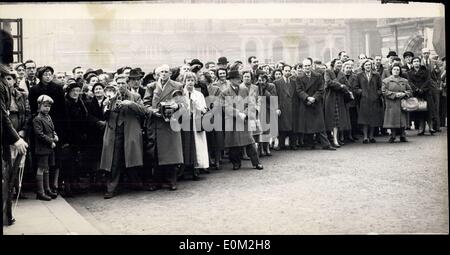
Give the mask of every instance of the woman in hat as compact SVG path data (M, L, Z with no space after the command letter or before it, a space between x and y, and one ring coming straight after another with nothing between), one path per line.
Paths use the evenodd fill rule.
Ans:
M33 120L33 125L35 136L35 151L37 171L36 177L37 189L37 194L36 198L40 200L49 201L57 197L57 194L51 191L49 177L49 167L55 165L54 150L59 139L56 132L51 118L49 114L53 102L52 98L46 95L42 95L37 98L38 109L38 113Z
M347 131L351 129L349 113L345 99L350 93L348 85L346 81L344 72L342 70L343 62L339 59L333 59L330 65L332 69L326 69L324 77L325 83L324 108L325 124L327 132L332 132L333 140L332 145L337 148L344 144L342 140L343 136L343 131Z
M31 87L29 91L29 101L31 113L33 115L37 114L38 107L37 102L38 97L44 94L52 98L54 102L52 105L52 111L48 114L51 116L56 133L58 133L62 141L65 135L64 129L65 121L65 97L63 88L59 85L53 82L54 69L49 66L45 66L38 68L36 75L39 81L37 85ZM55 153L55 165L50 170L50 174L52 178L52 187L55 191L58 190L59 174L61 166L61 150L62 142L56 144ZM30 140L33 141L31 132Z
M273 116L277 116L280 111L275 106L271 105L270 99L277 96L276 86L272 83L269 82L268 75L263 72L259 72L257 79L257 84L261 101L259 108L262 133L260 136L260 140L261 146L259 146L259 152L260 156L272 156L269 144L271 139L275 139L278 135L272 127L277 126L278 122L276 118L272 119Z
M373 135L375 127L379 127L383 125L384 111L381 96L381 80L380 75L372 70L372 60L366 59L361 62L361 72L357 74L354 91L355 95L359 97L358 114L358 124L363 125L363 136L364 134L363 142L364 144L373 143L377 143Z
M103 104L105 100L104 89L104 85L101 83L95 83L92 88L92 92L94 96L91 100L85 102L86 107L88 112L88 124L87 136L88 142L86 150L86 158L87 167L91 174L91 182L97 184L101 179L98 173L101 154L103 140L103 136L105 127L105 117L103 113Z
M427 102L427 111L414 112L415 118L420 124L414 126L419 126L419 131L418 135L420 136L424 135L426 127L426 123L428 123L430 135L434 135L435 131L432 126L432 117L434 116L433 107L430 107L434 104L433 97L431 94L431 80L430 73L425 66L421 65L421 59L418 57L413 57L412 62L413 67L408 73L408 79L413 92L413 95L419 99Z
M65 196L70 197L73 195L72 190L75 187L79 177L86 171L85 167L82 163L83 161L81 157L85 150L85 146L88 142L87 137L88 111L81 97L81 92L83 84L81 79L74 80L72 77L67 82L65 101L65 133L63 141L63 145L66 156L63 163L63 170L62 175L64 183Z
M408 125L408 118L407 113L401 109L401 100L408 97L412 96L412 91L407 79L401 77L401 66L398 64L393 64L391 71L392 73L390 77L386 78L382 81L382 92L385 99L386 104L383 127L391 129L391 136L389 140L390 143L394 143L397 135L400 135L400 142L407 142L406 138L405 129Z

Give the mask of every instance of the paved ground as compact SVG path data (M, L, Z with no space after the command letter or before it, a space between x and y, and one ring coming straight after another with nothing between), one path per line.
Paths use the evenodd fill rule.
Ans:
M101 193L90 194L67 200L90 224L103 234L353 234L376 233L448 233L448 177L447 134L446 130L436 136L417 137L415 132L410 132L409 143L388 144L386 137L378 138L378 143L369 145L357 144L347 145L335 152L318 150L275 152L273 158L262 158L265 168L262 172L249 168L233 172L228 165L222 170L206 175L206 180L180 182L178 191L159 190L155 192L139 191L129 191L109 200L104 200Z
M24 200L20 200L13 214L17 220L15 224L11 226L2 228L5 235L76 235L80 234L89 235L97 235L102 233L87 221L76 211L61 197L51 201L43 201L32 199L33 195L29 193L27 195L29 199Z

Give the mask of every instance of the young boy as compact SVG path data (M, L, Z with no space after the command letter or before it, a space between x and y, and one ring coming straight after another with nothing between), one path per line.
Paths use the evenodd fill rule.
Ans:
M37 199L41 200L48 201L57 197L57 194L51 191L49 183L49 167L55 165L54 150L59 139L57 135L51 118L49 114L53 102L52 98L46 95L42 95L37 98L38 110L38 114L33 120L33 126L35 134L35 150L37 169L36 179L37 185Z

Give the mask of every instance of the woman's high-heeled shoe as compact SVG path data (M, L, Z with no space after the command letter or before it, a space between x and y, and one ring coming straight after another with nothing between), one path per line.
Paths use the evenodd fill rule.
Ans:
M340 147L339 142L335 143L337 142L333 142L332 145L332 146L336 148L340 148L341 146Z

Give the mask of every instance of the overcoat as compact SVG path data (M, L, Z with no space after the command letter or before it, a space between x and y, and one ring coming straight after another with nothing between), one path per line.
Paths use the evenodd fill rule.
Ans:
M233 130L225 130L225 139L224 143L225 147L239 147L244 146L255 143L255 142L248 128L248 120L243 121L238 115L239 113L243 113L248 116L249 111L247 110L255 107L254 103L252 106L252 100L248 100L249 93L248 88L241 84L236 92L231 85L221 93L224 101L225 107L225 123L232 123ZM227 124L225 127L228 128ZM240 128L243 126L243 129ZM239 127L239 130L236 128Z
M321 132L325 131L324 115L323 106L324 82L323 76L315 72L311 72L310 78L306 75L298 76L296 82L296 94L299 99L298 110L298 116L294 131L297 133L302 133L309 134ZM307 97L315 97L315 102L311 105L307 105Z
M163 118L153 115L147 119L145 126L146 138L146 156L155 159L158 165L167 165L182 164L184 163L182 146L181 132L172 129L169 122L165 122ZM147 86L144 98L144 105L149 106L154 109L158 109L162 102L174 101L174 92L183 92L183 85L180 83L169 79L163 86L158 80Z
M406 98L412 96L412 91L409 85L408 80L401 77L395 78L394 76L390 76L382 81L382 92L385 99L386 105L383 128L404 128L409 126L408 119L408 115L406 111L401 110L401 98L396 97L395 93L401 92L406 93Z
M86 158L87 162L92 169L98 169L101 156L102 146L103 142L103 138L105 127L104 123L105 119L102 107L105 99L99 102L97 98L93 96L93 98L85 103L86 107L88 111L88 124L87 137L88 141L86 153Z
M131 101L126 104L124 104L118 109L105 111L106 121L106 125L103 138L102 155L101 153L100 169L111 171L114 152L115 134L116 129L123 123L124 127L124 140L125 162L125 167L127 168L141 166L143 165L143 139L142 134L141 119L145 117L148 112L144 106L138 103L140 99L140 95L128 91L128 93L121 99Z
M224 148L224 115L222 97L222 92L219 86L214 83L209 85L208 86L208 91L209 97L205 98L207 106L209 110L208 114L214 115L209 117L211 121L211 124L214 124L215 118L212 116L216 115L221 117L220 120L222 123L221 128L223 129L208 131L206 132L208 140L208 146L211 151L213 149L220 150Z
M270 142L270 138L278 136L277 129L278 131L278 118L271 119L271 114L277 116L275 112L278 108L278 105L271 106L270 101L270 97L277 97L277 93L276 86L272 83L267 83L264 89L262 86L258 87L261 100L260 108L261 118L260 116L261 127L263 132L260 138L260 142ZM269 128L274 126L275 124L276 130ZM264 103L261 102L266 102Z
M33 120L33 127L35 135L35 152L34 150L35 155L48 155L53 153L51 146L54 140L56 134L52 120L46 116L39 113Z
M409 72L408 70L408 80L412 90L414 96L420 99L427 101L427 112L414 112L415 117L421 120L428 120L432 118L437 114L434 110L434 107L429 107L434 105L434 100L432 94L432 80L429 71L424 66L420 66L419 71L418 69L417 73L413 67Z
M248 95L249 100L252 100L252 104L255 106L256 114L256 118L250 119L249 120L249 127L250 127L252 131L252 135L259 135L262 133L261 130L261 125L259 117L260 105L261 105L259 95L260 97L258 86L254 85L255 84L245 85L243 82L242 85L246 86L249 92L249 97Z
M327 130L330 131L335 127L337 127L341 130L347 130L351 129L350 119L349 114L348 108L346 104L344 99L345 95L349 93L348 82L343 72L339 72L337 76L333 70L327 69L324 74L325 86L324 105L324 109L325 125ZM340 86L344 85L345 87Z
M75 146L79 149L84 148L89 141L87 139L88 116L88 112L85 104L81 97L81 95L77 101L71 98L66 94L65 102L64 135L64 143Z
M383 104L381 96L381 79L379 74L375 72L370 72L370 81L367 77L365 72L361 72L357 74L354 92L359 98L358 111L358 124L364 125L368 125L371 127L381 127L383 124L384 113Z
M284 132L288 132L293 131L296 122L298 118L297 113L298 104L298 100L295 95L296 85L295 80L288 78L286 83L283 77L274 81L278 97L278 101L279 107L281 114L278 118L278 127L279 131Z

